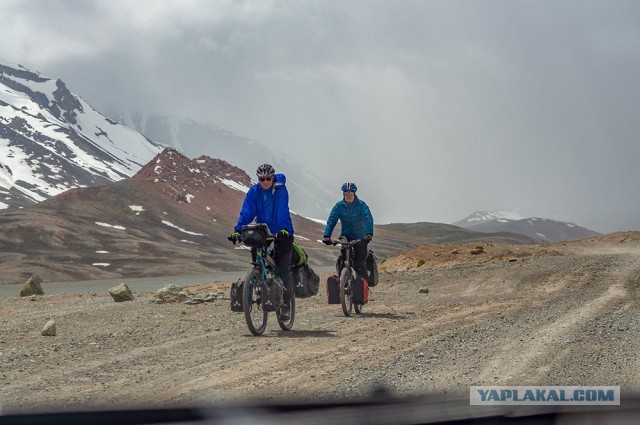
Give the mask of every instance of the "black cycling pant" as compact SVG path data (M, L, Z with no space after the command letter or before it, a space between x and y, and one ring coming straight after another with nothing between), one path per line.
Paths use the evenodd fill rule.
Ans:
M291 259L293 248L293 242L294 238L292 234L288 236L276 239L275 245L277 261L277 266L285 288L283 299L284 304L290 304L290 299L294 290L293 279L291 268Z

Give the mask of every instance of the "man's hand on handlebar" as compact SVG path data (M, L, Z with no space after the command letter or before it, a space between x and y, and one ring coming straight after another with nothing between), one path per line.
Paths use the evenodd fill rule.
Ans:
M322 242L326 245L331 245L332 243L332 241L330 237L326 237L326 235L322 240Z
M241 238L240 232L234 231L227 239L233 243L235 246L236 242L239 242Z

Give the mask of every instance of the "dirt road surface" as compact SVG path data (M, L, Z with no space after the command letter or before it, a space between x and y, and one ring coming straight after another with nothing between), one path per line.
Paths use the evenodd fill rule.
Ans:
M196 305L150 303L153 293L139 293L134 301L115 303L107 293L0 298L0 405L3 413L45 410L209 404L230 401L314 400L365 397L380 385L397 395L468 394L470 385L620 385L622 395L640 391L640 245L637 240L604 240L600 241L559 245L544 255L490 255L497 247L487 247L485 261L461 262L382 273L363 315L344 317L339 305L327 305L324 287L316 298L298 300L297 320L291 332L280 331L273 315L263 337L250 336L242 314L231 313L226 300ZM41 336L43 325L52 318L57 322L57 336Z

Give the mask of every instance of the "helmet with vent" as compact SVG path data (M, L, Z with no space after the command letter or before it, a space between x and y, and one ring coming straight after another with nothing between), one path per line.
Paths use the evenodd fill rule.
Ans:
M259 177L270 177L274 175L275 171L272 165L266 163L259 166L256 171L256 175Z
M357 187L355 183L351 182L348 182L343 184L341 189L343 193L344 192L350 191L355 193L357 191Z

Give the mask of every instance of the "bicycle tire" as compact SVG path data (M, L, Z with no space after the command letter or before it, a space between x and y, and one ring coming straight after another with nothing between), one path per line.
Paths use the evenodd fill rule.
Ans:
M351 286L349 283L351 279L351 271L347 268L343 268L340 278L339 289L340 299L343 312L346 317L350 317L353 307L351 290Z
M258 336L263 334L267 326L268 312L262 308L261 294L264 283L261 278L261 272L256 268L254 268L246 274L243 291L243 308L247 326L252 334Z
M291 294L290 305L290 317L288 321L284 322L283 322L278 318L278 323L281 329L285 331L289 331L292 329L295 319L295 306L296 308L295 294Z

